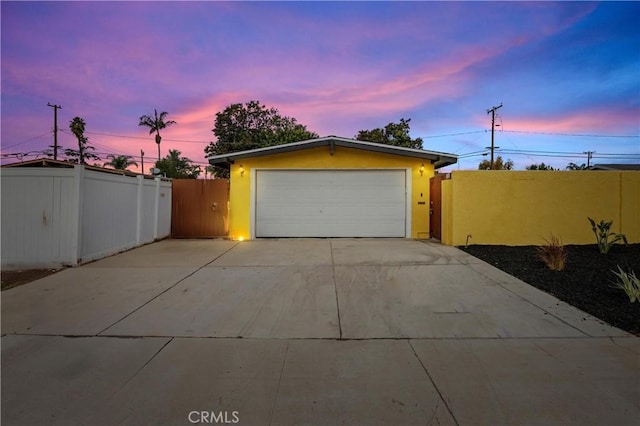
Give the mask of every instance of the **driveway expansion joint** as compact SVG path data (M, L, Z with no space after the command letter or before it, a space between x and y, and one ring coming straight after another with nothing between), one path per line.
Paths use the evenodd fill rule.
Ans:
M407 341L407 342L414 356L417 360L421 366L432 385L441 400L445 406L451 417L457 426L459 426L459 422L458 422L452 409L430 373L429 372L426 366L420 358L410 340Z
M174 288L181 283L220 258L237 246L240 242L236 242L235 244L211 260L185 276L180 279L175 283L162 291L139 306L118 320L108 326L96 334L100 335L110 328L114 326L120 322L124 320L150 303L169 291Z
M141 366L122 384L116 393L123 389L133 380L161 353L175 338L171 338L166 342Z
M283 376L286 363L287 356L289 349L289 345L288 341L285 348L285 352L283 356L280 372L277 385L275 392L273 403L270 410L269 417L268 425L270 426L273 422L273 418L276 408L280 391L280 388Z
M112 339L175 339L198 340L235 340L258 341L334 341L338 342L361 341L532 341L539 340L543 341L566 340L580 341L593 340L607 340L619 347L630 351L630 349L619 344L615 339L628 340L638 339L638 336L593 336L589 335L579 336L490 336L484 337L468 336L431 337L425 336L383 337L257 337L235 336L204 336L182 335L152 335L110 334L106 333L96 334L68 334L46 333L26 333L17 332L2 334L2 337L16 336L33 337L59 337L73 339L89 338Z
M336 265L334 259L333 250L333 246L331 241L329 241L329 246L331 255L332 271L332 277L334 290L335 294L336 304L336 309L338 322L339 334L339 340L341 340L343 336L342 324L341 319L339 299L335 269Z

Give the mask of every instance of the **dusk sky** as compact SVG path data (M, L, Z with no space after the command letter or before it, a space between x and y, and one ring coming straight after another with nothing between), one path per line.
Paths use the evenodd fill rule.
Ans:
M30 160L53 143L53 110L46 103L58 104L59 145L78 148L68 124L75 115L85 119L88 139L105 161L107 153L133 155L139 162L140 150L145 150L145 170L158 155L154 139L138 123L140 115L166 110L177 124L163 131L162 155L175 148L197 163L206 164L203 148L215 138L212 132L216 114L230 104L258 100L323 136L355 137L359 130L381 127L404 118L411 119L411 136L424 138L423 149L461 154L460 163L448 169L475 169L484 156L465 156L490 146L491 118L486 109L504 103L498 111L497 154L514 161L516 170L540 161L563 169L569 162L586 163L585 151L596 151L591 163L640 163L640 2L257 2L1 2L1 144L4 164L18 160L12 154L29 154L20 158Z

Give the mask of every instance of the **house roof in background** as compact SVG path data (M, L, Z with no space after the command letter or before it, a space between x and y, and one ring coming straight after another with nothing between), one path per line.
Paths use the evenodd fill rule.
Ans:
M49 159L36 159L27 161L8 164L0 166L3 168L28 168L26 167L35 168L73 168L79 164L77 164L65 161ZM130 176L137 176L141 174L126 170L120 170L88 165L84 165L85 169L106 173ZM141 175L148 179L153 179L155 176L147 175Z
M607 170L628 171L640 171L640 164L595 164L591 166L590 165L589 170Z
M22 162L11 163L11 164L2 165L2 168L23 167L43 167L66 168L73 168L76 164L60 160L44 159L36 159Z
M332 150L336 147L343 147L410 157L430 161L436 169L457 163L457 155L432 151L401 147L397 146L356 140L334 136L325 137L249 150L230 153L214 156L209 159L209 164L226 167L238 160L246 158L251 158L296 151L324 146L328 146Z

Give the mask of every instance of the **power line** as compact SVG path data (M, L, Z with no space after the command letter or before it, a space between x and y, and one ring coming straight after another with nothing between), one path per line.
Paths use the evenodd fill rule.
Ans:
M2 149L8 149L31 141L48 135L52 133L52 131L48 131L48 132L41 135L37 136L31 138L15 144L7 146L3 146Z
M537 157L561 158L579 158L584 156L581 154L542 154L544 153L536 154L528 153L512 152L511 155L523 155Z
M576 152L557 152L535 151L501 150L498 152L513 155L522 155L545 158L570 159L582 158L585 154ZM11 153L4 153L0 155L4 159L15 158L19 161L23 161L24 157L38 157L42 155L49 156L52 154L50 150L42 150L40 151L35 151ZM616 154L612 153L602 154L593 153L592 158L599 158L605 160L623 160L640 159L640 154L636 155L632 154ZM468 153L457 156L459 160L465 160L477 157L488 155L488 151L477 151ZM142 155L134 155L99 151L94 153L101 156L107 156L111 155L115 156L124 155L132 158L135 160L142 159ZM195 160L191 160L192 164L204 167L208 167L210 163Z
M640 138L640 135L614 135L592 134L576 134L564 133L544 132L521 130L507 130L501 129L502 132L521 134L532 134L550 136L586 137L611 138ZM472 134L487 133L489 129L434 135L421 136L422 139L430 139L447 137L468 135ZM150 140L147 137L131 136L107 133L86 131L85 134L91 134L119 138L145 140ZM165 141L185 143L207 144L212 141L193 140L163 139ZM53 131L48 132L9 146L3 147L3 149L11 148L48 135ZM73 135L65 129L57 129L66 134Z
M550 136L586 137L611 138L640 138L640 135L618 135L596 134L573 134L569 133L547 132L520 130L508 130L500 129L500 132L523 134L530 134ZM489 128L484 130L479 130L466 132L435 135L421 136L422 139L440 138L445 137L457 136L490 132Z
M484 156L488 155L488 152L486 150L482 150L480 151L476 151L464 154L460 154L457 158L459 159L477 156Z
M90 145L101 149L105 151L95 151L94 153L98 155L126 155L135 158L140 158L142 161L144 154L140 155L136 154L126 154L110 152L110 148L94 141L90 141ZM73 135L71 132L65 129L61 129L62 132L69 135ZM192 161L193 163L198 164L204 164L208 165L208 163L199 163ZM103 133L89 132L84 133L102 134ZM148 140L148 138L136 138L137 139L141 139ZM44 153L47 151L40 151ZM122 137L127 137L125 136L119 136Z
M84 133L113 137L130 139L149 140L149 138L147 137L131 136L112 134L96 132L90 132L88 131ZM167 139L163 137L163 141L179 142L186 143L204 143L208 144L211 141L203 141L185 140Z
M92 141L90 142L92 146L106 150L108 150L112 148L103 145L94 141ZM68 130L64 129L61 129L62 132L66 134L71 136L75 136L73 133ZM84 132L87 133L92 133L90 132Z
M501 154L517 155L521 155L539 157L546 157L569 158L583 157L587 152L548 151L532 150L498 149L497 152ZM592 151L592 158L609 159L618 159L627 160L640 159L640 154L614 153L596 153ZM111 155L117 156L124 155L138 159L142 159L142 155L136 154L130 154L110 151L108 147L100 147L105 151L96 151L95 154L104 156ZM473 157L489 155L488 150L480 150L458 155L457 158L462 159ZM19 155L28 156L34 153L46 154L48 150L32 151L26 153L19 153L1 154L5 157ZM191 160L194 164L208 165L208 162L202 162Z
M501 153L535 154L542 153L546 154L571 155L576 155L580 156L586 154L586 152L578 152L556 151L528 150L510 149L500 149ZM596 156L619 156L640 157L640 153L636 154L618 153L600 153Z
M422 136L421 138L425 139L436 138L465 135L481 133L485 133L488 131L486 130L476 130L478 131L473 131L457 133L446 134L440 135Z
M640 138L640 135L612 135L590 134L572 134L568 133L546 132L533 131L519 130L504 130L503 128L502 132L512 133L529 134L543 135L556 136L583 137L590 137L613 138Z
M505 149L499 149L498 152L502 154L521 155L546 156L571 157L580 157L586 154L586 152L549 151L535 150ZM596 153L592 150L592 158L609 158L614 157L618 158L631 159L640 158L640 153L636 154L620 153ZM470 156L483 155L489 154L486 149L458 155L458 158L462 158Z
M513 152L508 152L508 154L513 155L522 155L536 157L562 158L583 158L585 154L579 153L555 154L535 153ZM620 160L631 160L640 159L640 155L634 157L628 155L622 154L617 156L606 156L592 155L591 159L595 158L611 160L617 159Z
M97 132L85 131L85 134L89 134L105 136L118 138L133 139L144 140L146 141L151 140L147 137L133 136L113 134ZM184 143L195 143L202 144L206 143L207 144L211 142L209 141L182 140L172 139L167 139L163 137L163 141L179 142ZM73 135L65 129L61 129L61 131L70 135Z

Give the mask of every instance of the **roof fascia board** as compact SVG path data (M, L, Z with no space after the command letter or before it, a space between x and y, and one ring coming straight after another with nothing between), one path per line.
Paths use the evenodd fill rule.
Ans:
M436 168L443 167L447 165L453 164L458 160L456 155L443 153L369 142L337 137L326 137L290 143L219 155L210 158L209 163L213 165L229 164L236 160L247 158L256 157L313 148L321 146L339 146L356 149L362 149L371 151L431 160L432 164L436 164Z

